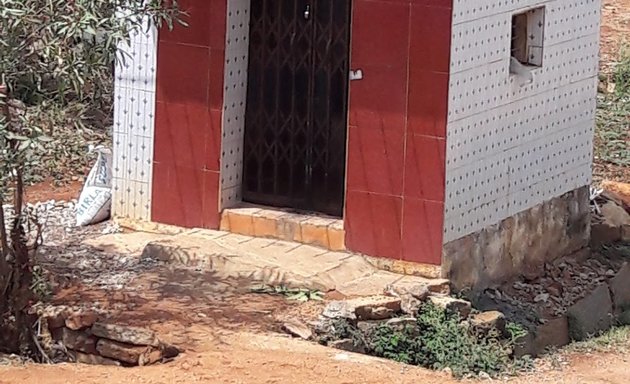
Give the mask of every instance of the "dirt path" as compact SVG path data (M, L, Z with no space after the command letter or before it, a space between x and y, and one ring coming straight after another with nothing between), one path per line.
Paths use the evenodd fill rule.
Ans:
M308 317L317 312L318 304L297 307L279 298L247 294L242 282L218 280L194 271L153 268L137 274L120 289L105 289L73 283L58 293L55 299L59 303L87 302L108 309L116 320L150 327L157 331L167 340L186 348L186 353L167 365L136 368L118 368L64 364L52 366L34 365L0 367L0 384L139 383L153 384L198 383L379 383L459 383L445 374L365 356L343 353L310 343L289 338L279 332L279 322L286 317ZM625 384L630 382L630 358L626 354L572 355L561 369L548 368L533 374L510 380L514 383L596 383ZM607 71L616 58L624 35L630 43L630 0L604 0L602 42L602 68ZM79 184L51 191L45 185L32 188L29 194L29 201L75 198L80 188ZM59 264L60 272L65 268L79 275L88 273L74 265Z
M0 384L40 383L57 384L80 383L86 384L119 383L168 384L183 383L329 383L333 384L368 383L459 383L444 374L364 356L339 353L320 346L275 335L242 333L209 337L202 328L195 326L188 330L204 338L197 348L168 365L128 369L74 365L40 366L29 366L14 368L0 368ZM592 383L627 384L630 379L630 363L627 357L615 355L596 355L592 356L578 356L571 359L569 367L561 371L551 371L510 380L514 383Z

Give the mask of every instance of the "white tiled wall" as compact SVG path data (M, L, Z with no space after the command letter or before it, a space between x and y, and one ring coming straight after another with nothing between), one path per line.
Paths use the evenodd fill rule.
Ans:
M152 169L156 84L157 29L147 27L132 33L131 43L119 47L120 53L115 72L115 97L113 139L113 198L112 215L119 217L124 217L146 221L150 221Z
M222 134L221 179L221 209L233 207L241 201L241 192L243 161L243 153L246 99L247 95L247 78L249 42L250 0L228 0L227 17L226 49L225 53L224 96Z
M444 242L455 240L554 197L591 183L592 143L598 65L600 0L454 0L451 67L447 137L447 173ZM543 66L533 71L533 83L526 84L509 73L512 14L545 5L545 20Z

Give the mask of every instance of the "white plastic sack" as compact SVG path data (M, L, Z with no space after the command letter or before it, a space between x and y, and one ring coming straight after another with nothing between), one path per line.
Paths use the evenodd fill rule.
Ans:
M100 147L93 150L98 151L98 157L96 163L89 173L78 201L76 214L77 226L84 226L97 223L108 219L111 213L112 195L112 152L108 149Z

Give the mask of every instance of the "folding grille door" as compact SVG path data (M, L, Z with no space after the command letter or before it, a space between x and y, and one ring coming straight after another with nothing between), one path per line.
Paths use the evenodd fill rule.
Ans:
M350 0L253 0L251 4L250 41L248 83L245 129L243 195L246 201L266 205L320 212L338 216L342 215L344 198L347 119L347 98L349 67Z

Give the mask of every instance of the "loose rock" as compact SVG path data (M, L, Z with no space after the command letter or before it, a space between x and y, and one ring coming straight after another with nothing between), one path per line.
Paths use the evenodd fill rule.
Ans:
M471 313L472 307L470 302L445 296L430 296L429 300L432 304L445 310L459 314L461 319L466 319L469 315Z
M364 320L381 320L391 317L401 310L401 299L384 296L373 296L371 297L359 298L346 301L329 303L322 315L329 318L342 318Z
M600 286L588 296L569 308L567 313L570 337L574 340L580 341L610 328L612 324L612 316L613 308L608 286L604 284Z
M470 324L473 329L477 330L483 333L488 333L490 330L495 329L501 334L505 334L506 330L506 320L504 314L498 311L488 311L472 315L469 320Z
M305 340L309 340L313 335L312 329L305 324L298 320L294 319L283 323L283 327L286 331L292 335L299 337Z
M343 340L338 340L330 342L328 345L330 347L356 353L365 353L365 350L363 346L361 346L355 345L354 341L350 339L341 339Z

